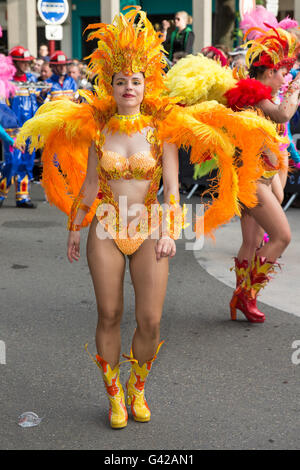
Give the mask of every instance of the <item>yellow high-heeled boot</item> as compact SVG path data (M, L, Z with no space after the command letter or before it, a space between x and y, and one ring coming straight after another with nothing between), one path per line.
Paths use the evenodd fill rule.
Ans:
M150 371L153 363L156 358L160 348L164 341L162 341L158 346L156 353L152 359L146 362L141 366L139 366L138 361L133 357L133 353L131 348L130 356L122 355L131 362L131 370L129 379L126 384L127 392L127 403L131 408L131 410L134 420L140 422L146 422L150 421L151 416L151 412L147 403L146 399L144 395L144 390L145 382Z
M102 358L98 355L96 355L96 359L89 353L92 359L100 369L102 373L103 380L105 385L110 405L109 410L109 421L112 428L118 429L123 428L127 426L128 416L127 410L125 404L125 398L123 388L121 383L119 379L120 371L119 364L112 370L109 364Z

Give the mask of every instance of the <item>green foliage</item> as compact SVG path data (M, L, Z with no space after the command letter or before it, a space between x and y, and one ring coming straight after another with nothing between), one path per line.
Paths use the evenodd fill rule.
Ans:
M241 29L239 28L239 24L241 20L240 14L241 13L237 12L235 14L235 27L232 32L231 37L232 38L234 47L236 47L241 43L243 42L243 33Z

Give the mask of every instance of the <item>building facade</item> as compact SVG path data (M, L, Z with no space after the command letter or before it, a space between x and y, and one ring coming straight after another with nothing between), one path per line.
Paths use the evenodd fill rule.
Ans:
M164 19L172 19L177 11L185 10L193 18L192 25L195 35L194 53L200 51L202 47L220 42L232 43L232 31L234 23L234 17L239 8L239 0L163 0L103 0L69 0L69 14L63 26L63 39L56 43L56 49L62 49L69 57L81 59L89 54L94 45L86 42L83 33L88 24L101 22L110 23L115 15L126 5L140 4L153 24L160 23ZM0 22L3 32L3 36L0 40L0 52L4 52L16 45L22 45L30 50L31 54L36 57L39 45L47 42L45 35L45 25L39 16L37 10L37 0L0 0ZM279 17L289 14L300 21L300 0L279 0Z

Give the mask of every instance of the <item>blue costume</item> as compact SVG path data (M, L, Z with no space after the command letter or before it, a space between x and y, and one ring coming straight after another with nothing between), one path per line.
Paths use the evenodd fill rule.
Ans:
M288 132L288 136L290 143L289 147L287 149L289 153L291 158L294 162L296 165L300 163L300 156L298 151L294 143L292 135L291 130L290 122L288 122L287 128ZM299 107L298 109L293 117L291 121L295 123L296 124L299 120L300 116ZM291 68L290 73L294 79L299 71L299 69L292 69Z
M13 137L16 135L19 127L18 124L17 117L13 111L5 104L0 104L0 137L3 142L4 160L1 164L0 169L1 176L0 183L0 201L1 205L6 198L9 189L17 173L18 167L18 163L20 160L21 151L12 147L14 143Z
M4 162L1 169L0 188L0 205L6 198L11 185L15 180L16 188L16 203L17 207L23 207L32 203L29 196L30 182L33 178L33 171L35 152L30 155L27 145L23 153L18 149L12 148L12 143L4 139ZM33 117L38 108L35 88L24 87L20 86L17 90L15 96L10 99L11 108L4 104L0 104L0 124L11 138L17 134L19 128L29 119ZM26 74L27 82L36 82L36 77L30 73Z
M63 96L69 97L70 99L74 98L74 95L78 88L75 80L71 77L67 75L65 76L64 81L62 85L59 83L59 76L53 73L53 74L50 78L46 80L46 83L48 83L52 85L51 91L50 92L50 96L49 96L51 100L62 97Z

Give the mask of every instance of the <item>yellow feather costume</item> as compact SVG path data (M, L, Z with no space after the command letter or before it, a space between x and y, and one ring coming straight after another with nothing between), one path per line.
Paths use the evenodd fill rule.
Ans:
M191 163L202 163L207 157L207 152L215 153L218 157L219 167L217 181L212 190L218 190L218 197L214 198L204 217L204 232L209 236L219 226L227 222L235 215L240 215L240 202L251 208L257 203L255 182L263 172L259 156L264 145L271 148L279 158L278 143L284 141L277 135L275 125L251 111L235 113L216 101L210 101L214 95L220 102L225 91L236 83L230 70L224 70L223 77L219 75L219 64L197 55L198 64L209 64L206 77L197 79L197 67L189 72L194 75L195 83L193 92L197 92L197 105L182 107L175 104L179 101L180 90L168 94L167 87L172 82L172 70L168 74L167 78L163 81L165 63L163 58L161 45L162 39L149 22L144 12L139 11L139 22L134 24L137 11L133 10L116 18L113 25L91 25L99 29L89 37L99 39L98 47L91 56L90 69L97 74L96 93L81 92L87 102L79 104L64 100L47 103L41 107L35 117L25 123L17 139L18 144L23 145L29 137L32 148L44 148L42 155L43 165L43 184L49 201L68 214L85 178L89 148L93 141L101 142L101 131L116 111L111 84L112 74L121 70L126 73L143 72L145 77L145 94L142 110L146 121L150 117L161 141L172 142L179 146L192 146ZM85 225L90 222L100 200L96 200L85 219ZM195 102L192 94L186 98L187 105ZM181 66L189 73L185 65L190 59L182 59ZM209 80L214 84L211 88L206 84Z
M196 55L190 55L180 60L169 70L164 79L164 83L167 88L168 95L180 99L180 103L188 106L206 101L215 100L223 104L227 104L224 94L236 84L236 80L233 75L233 71L228 67L223 67L217 62L204 56L200 53Z

